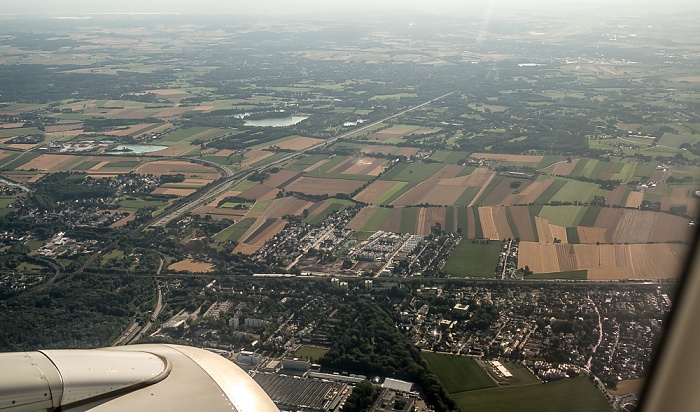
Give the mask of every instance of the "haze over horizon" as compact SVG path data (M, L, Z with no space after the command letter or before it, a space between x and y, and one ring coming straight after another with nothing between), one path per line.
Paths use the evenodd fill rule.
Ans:
M385 13L400 14L420 13L443 14L468 14L485 10L496 11L528 10L533 12L544 11L577 11L609 13L613 11L618 12L633 12L652 9L667 10L691 9L700 10L698 2L690 0L674 0L661 3L653 1L620 0L612 2L601 0L576 0L564 2L549 0L537 0L524 2L512 0L490 0L482 2L451 0L436 0L429 2L422 0L385 0L380 2L369 0L358 0L351 2L312 0L302 0L291 2L280 0L266 0L254 2L232 2L221 0L201 0L196 2L189 0L154 0L150 1L130 0L123 0L119 2L109 2L86 0L5 0L2 15L116 14L243 14L288 15L319 15L337 13Z

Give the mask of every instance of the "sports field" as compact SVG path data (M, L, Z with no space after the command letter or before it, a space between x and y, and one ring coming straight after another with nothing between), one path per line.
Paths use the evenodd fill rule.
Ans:
M422 356L427 362L447 392L451 394L479 389L495 387L496 384L473 358L428 352L423 352Z
M586 377L577 377L548 383L468 391L451 395L462 411L497 412L511 411L526 412L608 412L612 410L601 392Z

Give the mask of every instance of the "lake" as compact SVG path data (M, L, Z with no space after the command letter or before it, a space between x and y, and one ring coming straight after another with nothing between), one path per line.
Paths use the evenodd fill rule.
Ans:
M285 127L295 125L308 118L307 116L288 116L290 117L279 118L275 118L252 120L245 120L244 126L263 127Z

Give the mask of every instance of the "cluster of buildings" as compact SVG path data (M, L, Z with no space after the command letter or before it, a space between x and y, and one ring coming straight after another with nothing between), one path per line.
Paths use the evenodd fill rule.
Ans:
M66 237L64 232L59 232L49 241L37 250L38 254L45 257L51 257L66 256L70 257L80 254L84 254L93 252L99 249L97 240L87 240L79 242L74 239Z

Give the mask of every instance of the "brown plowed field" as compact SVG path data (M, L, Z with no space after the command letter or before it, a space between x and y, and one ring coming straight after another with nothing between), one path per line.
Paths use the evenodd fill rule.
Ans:
M108 227L113 228L121 227L125 225L130 221L134 220L136 217L135 213L128 216L123 218L118 221L115 222Z
M18 170L28 170L33 169L53 172L70 170L69 165L75 162L83 159L88 160L84 157L69 155L61 155L43 154L38 157L33 159L19 167L15 168Z
M516 225L517 230L521 241L529 241L533 242L536 240L534 234L534 230L532 226L532 221L530 215L529 208L526 206L511 206L510 209L511 214Z
M643 196L644 196L643 192L633 191L631 192L630 192L627 198L626 202L624 206L630 208L639 208L643 200Z
M594 226L595 227L605 228L605 243L613 243L613 237L618 224L622 217L623 213L623 209L611 208L602 208L598 216Z
M220 195L214 199L214 200L207 204L207 206L211 206L216 207L224 198L232 196L236 196L240 195L241 191L230 190Z
M550 232L552 235L553 239L557 239L563 243L568 243L568 237L566 232L566 228L560 226L549 224L549 228Z
M671 176L671 171L667 170L666 171L662 170L655 170L652 174L650 178L652 182L662 183L667 181L666 180Z
M396 233L400 232L401 218L403 208L393 208L390 212L389 216L383 221L379 228L381 230L389 232L396 232Z
M521 155L505 154L483 153L473 153L471 157L479 159L491 159L498 160L515 163L539 163L543 160L543 156Z
M556 164L552 173L555 175L569 176L579 161L578 157L577 159L573 159L571 163L565 162L561 162Z
M651 237L655 226L658 213L648 211L630 210L624 210L623 215L616 228L613 238L613 243L644 243L651 241Z
M480 187L486 187L496 173L486 168L477 168L470 174L467 177L464 181L464 186Z
M392 205L399 206L407 206L423 204L427 204L451 206L457 201L466 188L460 185L454 185L456 179L464 180L464 178L455 178L453 179L445 179L437 181L431 180L422 182L412 189L402 195L391 203Z
M512 194L513 190L510 186L511 182L515 179L506 178L497 185L488 195L481 203L481 205L501 205L505 204L504 200Z
M239 196L248 199L253 199L257 201L274 199L279 191L277 188L269 186L265 184L259 184L248 189L242 192Z
M695 229L689 226L689 219L665 213L659 213L657 219L657 221L651 236L651 242L690 242L692 233Z
M264 183L269 186L274 187L281 188L286 183L288 184L292 180L301 174L300 172L291 171L287 170L282 170L273 174L267 179L266 179Z
M315 195L328 194L329 196L333 196L339 193L347 194L351 193L363 185L366 182L358 180L330 179L326 178L302 177L293 182L285 188L288 191L295 191L307 194Z
M174 271L179 271L202 272L211 272L214 268L211 264L203 262L197 262L190 260L183 260L169 265L167 269Z
M544 273L575 270L588 270L588 280L649 279L676 278L684 257L688 250L687 246L674 244L592 245L545 244L530 242L520 242L519 266L528 266L534 273Z
M556 244L555 247L559 264L560 271L570 271L577 270L577 262L575 253L572 245L566 244Z
M427 231L426 228L428 221L428 208L420 208L417 217L416 234L421 235L426 235L430 233L429 228Z
M267 241L283 230L287 223L282 219L259 219L248 229L241 239L245 239L233 250L233 253L238 253L251 254L257 251Z
M347 229L356 230L361 230L366 224L369 220L373 214L377 207L378 206L371 205L364 208L358 212L355 216L346 226Z
M281 218L286 215L293 215L298 216L302 214L303 210L311 207L314 203L299 199L292 196L288 196L283 198L273 200L271 204L264 211L262 216L266 218Z
M512 231L508 223L506 213L506 208L502 206L496 206L492 208L492 214L497 233L500 239L514 238Z
M520 242L518 258L518 266L523 267L527 266L533 273L545 273L558 272L560 271L555 244L545 244L534 242Z
M502 204L506 205L527 204L534 203L537 198L554 182L554 179L548 179L541 182L534 182L529 185L518 194L512 194L505 198Z
M440 227L444 229L445 228L446 214L446 208L442 207L432 207L428 208L430 212L428 234L430 233L430 229L437 224L440 224Z
M487 206L477 208L481 225L484 238L493 239L501 239L498 232L494 221L492 208Z
M474 208L472 207L468 207L467 210L468 223L467 226L467 238L469 239L473 239L475 238L476 228L476 223L474 215Z
M679 274L686 254L688 250L687 246L674 244L641 244L639 245L628 245L630 252L632 262L637 278L648 279L655 279L676 278Z
M666 212L670 211L673 205L685 205L689 216L696 216L697 208L697 199L692 198L680 197L663 197L661 203L661 210Z
M547 243L553 243L553 236L550 229L550 226L547 220L536 215L535 219L536 229L538 234L538 238L540 242Z
M321 139L306 137L299 136L289 139L261 148L264 149L269 149L272 145L284 150L292 150L296 151L305 149L319 143L324 141Z
M325 201L321 202L318 202L314 204L310 207L308 209L309 214L319 214L323 212L329 207L330 207L332 203L330 202Z
M623 198L626 191L627 190L625 186L621 185L620 185L613 190L606 200L607 204L612 206L613 205L626 206L620 204Z
M328 170L328 173L355 174L373 176L378 176L384 169L385 159L371 158L364 157L360 158L351 157Z
M390 189L397 183L396 181L376 180L354 197L354 199L360 202L369 203L373 202L380 197Z
M577 227L578 234L580 243L585 244L606 243L605 237L605 233L606 229L597 227L588 227L581 226Z
M432 180L443 179L448 179L457 177L458 175L465 167L453 164L447 164L440 169L428 179Z
M240 163L244 166L249 166L259 161L261 161L275 154L274 152L258 150L251 150L246 152L245 151L243 163Z
M215 180L221 176L214 168L199 164L182 161L156 161L143 164L139 166L135 169L135 173L160 175L165 174L174 174L181 173L188 177L197 177ZM115 159L112 161L116 161L119 159Z

